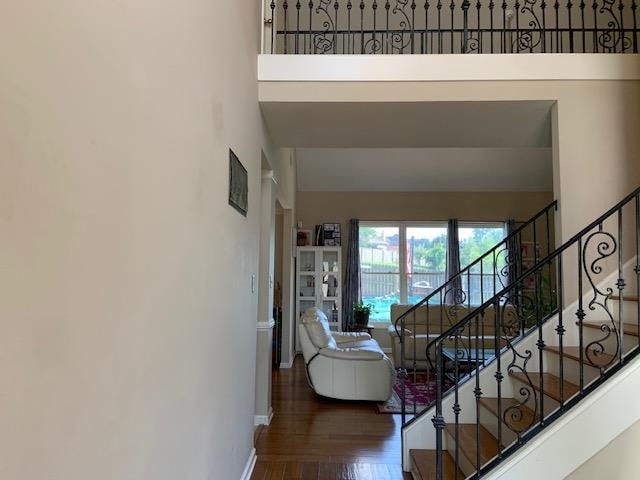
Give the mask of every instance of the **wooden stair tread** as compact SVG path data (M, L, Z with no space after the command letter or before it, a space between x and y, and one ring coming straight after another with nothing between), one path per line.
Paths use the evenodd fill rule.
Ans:
M604 353L600 353L592 349L590 354L587 358L586 351L583 355L583 363L599 368L611 365L614 361L614 356ZM574 346L564 346L562 352L563 356L570 358L579 362L580 360L580 347ZM548 346L544 349L560 355L560 347Z
M410 455L413 467L412 471L418 474L422 480L436 480L436 450L410 449ZM446 450L443 453L443 478L446 480L456 480L455 467L454 460ZM457 479L464 479L465 475L458 469Z
M479 449L481 466L487 463L498 454L498 441L490 432L481 425L477 427L476 424L458 424L458 444L461 454L465 455L471 464L475 466L477 459L476 429L479 428ZM452 424L447 424L445 428L451 437L456 441L456 426Z
M501 405L503 414L498 414L498 398L486 397L482 397L480 400L480 404L497 417L498 417L512 430L519 433L523 433L535 424L535 412L525 405L519 405L519 401L514 398L501 398ZM514 406L518 406L521 413L521 418L517 419L508 414L506 419L502 418L505 411L509 408Z
M639 300L638 296L634 295L623 295L622 298L623 301L638 302ZM620 300L620 296L618 295L612 295L610 298L613 300Z
M623 330L625 335L635 336L637 337L639 336L638 332L638 328L637 324L627 323L623 323ZM609 321L586 321L582 324L587 328L598 329L600 330L603 325L612 326L612 323ZM617 321L616 323L616 329L617 327Z
M533 388L540 391L540 380L543 379L543 387L545 395L559 402L561 401L560 388L560 378L554 375L547 373L541 374L536 372L527 374L532 383ZM564 380L563 384L564 402L579 392L579 388L578 386ZM527 377L524 373L516 372L508 374L526 385L530 385Z

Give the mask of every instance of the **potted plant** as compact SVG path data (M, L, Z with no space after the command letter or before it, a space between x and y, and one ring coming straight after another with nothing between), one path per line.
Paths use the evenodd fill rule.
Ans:
M354 325L365 327L368 323L370 314L374 306L370 304L365 304L361 301L353 306L353 314Z

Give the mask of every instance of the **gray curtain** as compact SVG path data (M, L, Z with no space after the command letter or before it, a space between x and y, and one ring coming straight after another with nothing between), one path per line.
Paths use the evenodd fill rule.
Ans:
M458 230L458 221L455 219L449 219L447 227L447 243L446 274L447 282L454 277L460 272L460 253ZM462 290L462 282L460 277L457 277L449 286L445 291L444 299L446 304L456 304L461 303L464 294Z
M507 277L504 286L510 285L514 281L516 280L521 272L519 259L520 255L517 235L512 238L513 239L508 240L507 245L508 251L506 259L507 267ZM506 220L507 236L512 234L516 229L516 221L513 219Z
M353 321L353 308L360 300L360 291L361 281L359 265L359 219L351 219L349 223L349 228L345 274L345 279L343 287L342 318L342 327L343 331L348 331L348 327Z

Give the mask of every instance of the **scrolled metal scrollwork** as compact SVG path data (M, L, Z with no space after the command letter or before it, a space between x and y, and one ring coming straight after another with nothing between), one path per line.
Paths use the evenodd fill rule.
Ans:
M615 237L611 234L602 230L601 225L598 231L591 233L584 242L583 249L581 253L582 257L583 267L592 290L593 295L588 304L589 310L594 311L599 310L607 316L607 321L601 325L600 330L604 336L587 344L584 349L587 360L592 364L604 368L614 361L621 347L618 336L614 318L608 306L608 301L614 292L610 286L603 290L598 285L597 278L603 271L601 263L607 258L615 254L618 247ZM615 350L609 363L605 364L595 361L601 354L606 353L605 342L613 337L615 342ZM590 246L595 243L595 257L589 260Z
M315 34L313 38L314 53L323 53L332 52L335 40L333 32L334 32L334 23L328 9L331 4L331 0L320 0L315 10L315 14L320 14L326 16L326 19L321 23L324 30L322 33Z
M524 3L521 8L519 4L515 7L520 9L520 13L525 15L524 21L529 20L527 24L529 28L520 30L513 42L513 51L519 51L532 50L538 46L542 42L541 26L542 24L534 8L537 4L537 0L524 0Z
M406 47L410 45L411 40L410 36L405 34L410 32L412 28L412 23L405 9L407 8L409 1L407 0L396 0L394 7L391 10L392 15L399 19L398 25L399 29L393 30L386 40L391 51L397 51L398 53L402 53Z
M527 365L533 356L533 352L527 348L523 353L518 352L513 343L514 336L513 331L515 327L526 324L526 318L521 316L523 311L533 312L534 308L522 309L522 297L517 295L518 303L514 302L514 296L506 296L499 313L501 328L506 345L512 355L511 361L507 366L507 371L511 374L517 371L523 374L526 379L528 385L521 387L519 391L521 398L504 410L502 417L503 423L519 437L523 433L534 425L538 407L537 394L532 381L527 370ZM535 411L529 424L522 424L527 403L531 404L532 399Z
M615 0L602 0L602 5L599 10L599 13L604 14L610 17L607 23L608 29L602 31L599 35L597 41L599 46L605 49L609 49L615 51L620 47L623 52L632 46L632 42L630 38L625 35L620 33L622 24L621 21L622 11L619 10L620 14L618 16L615 12Z

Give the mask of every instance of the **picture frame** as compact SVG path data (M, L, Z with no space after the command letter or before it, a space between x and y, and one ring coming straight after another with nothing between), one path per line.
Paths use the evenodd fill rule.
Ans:
M296 242L297 246L312 246L312 230L304 229L298 229L296 236Z
M233 151L229 148L229 204L246 218L248 210L248 178L247 171Z

